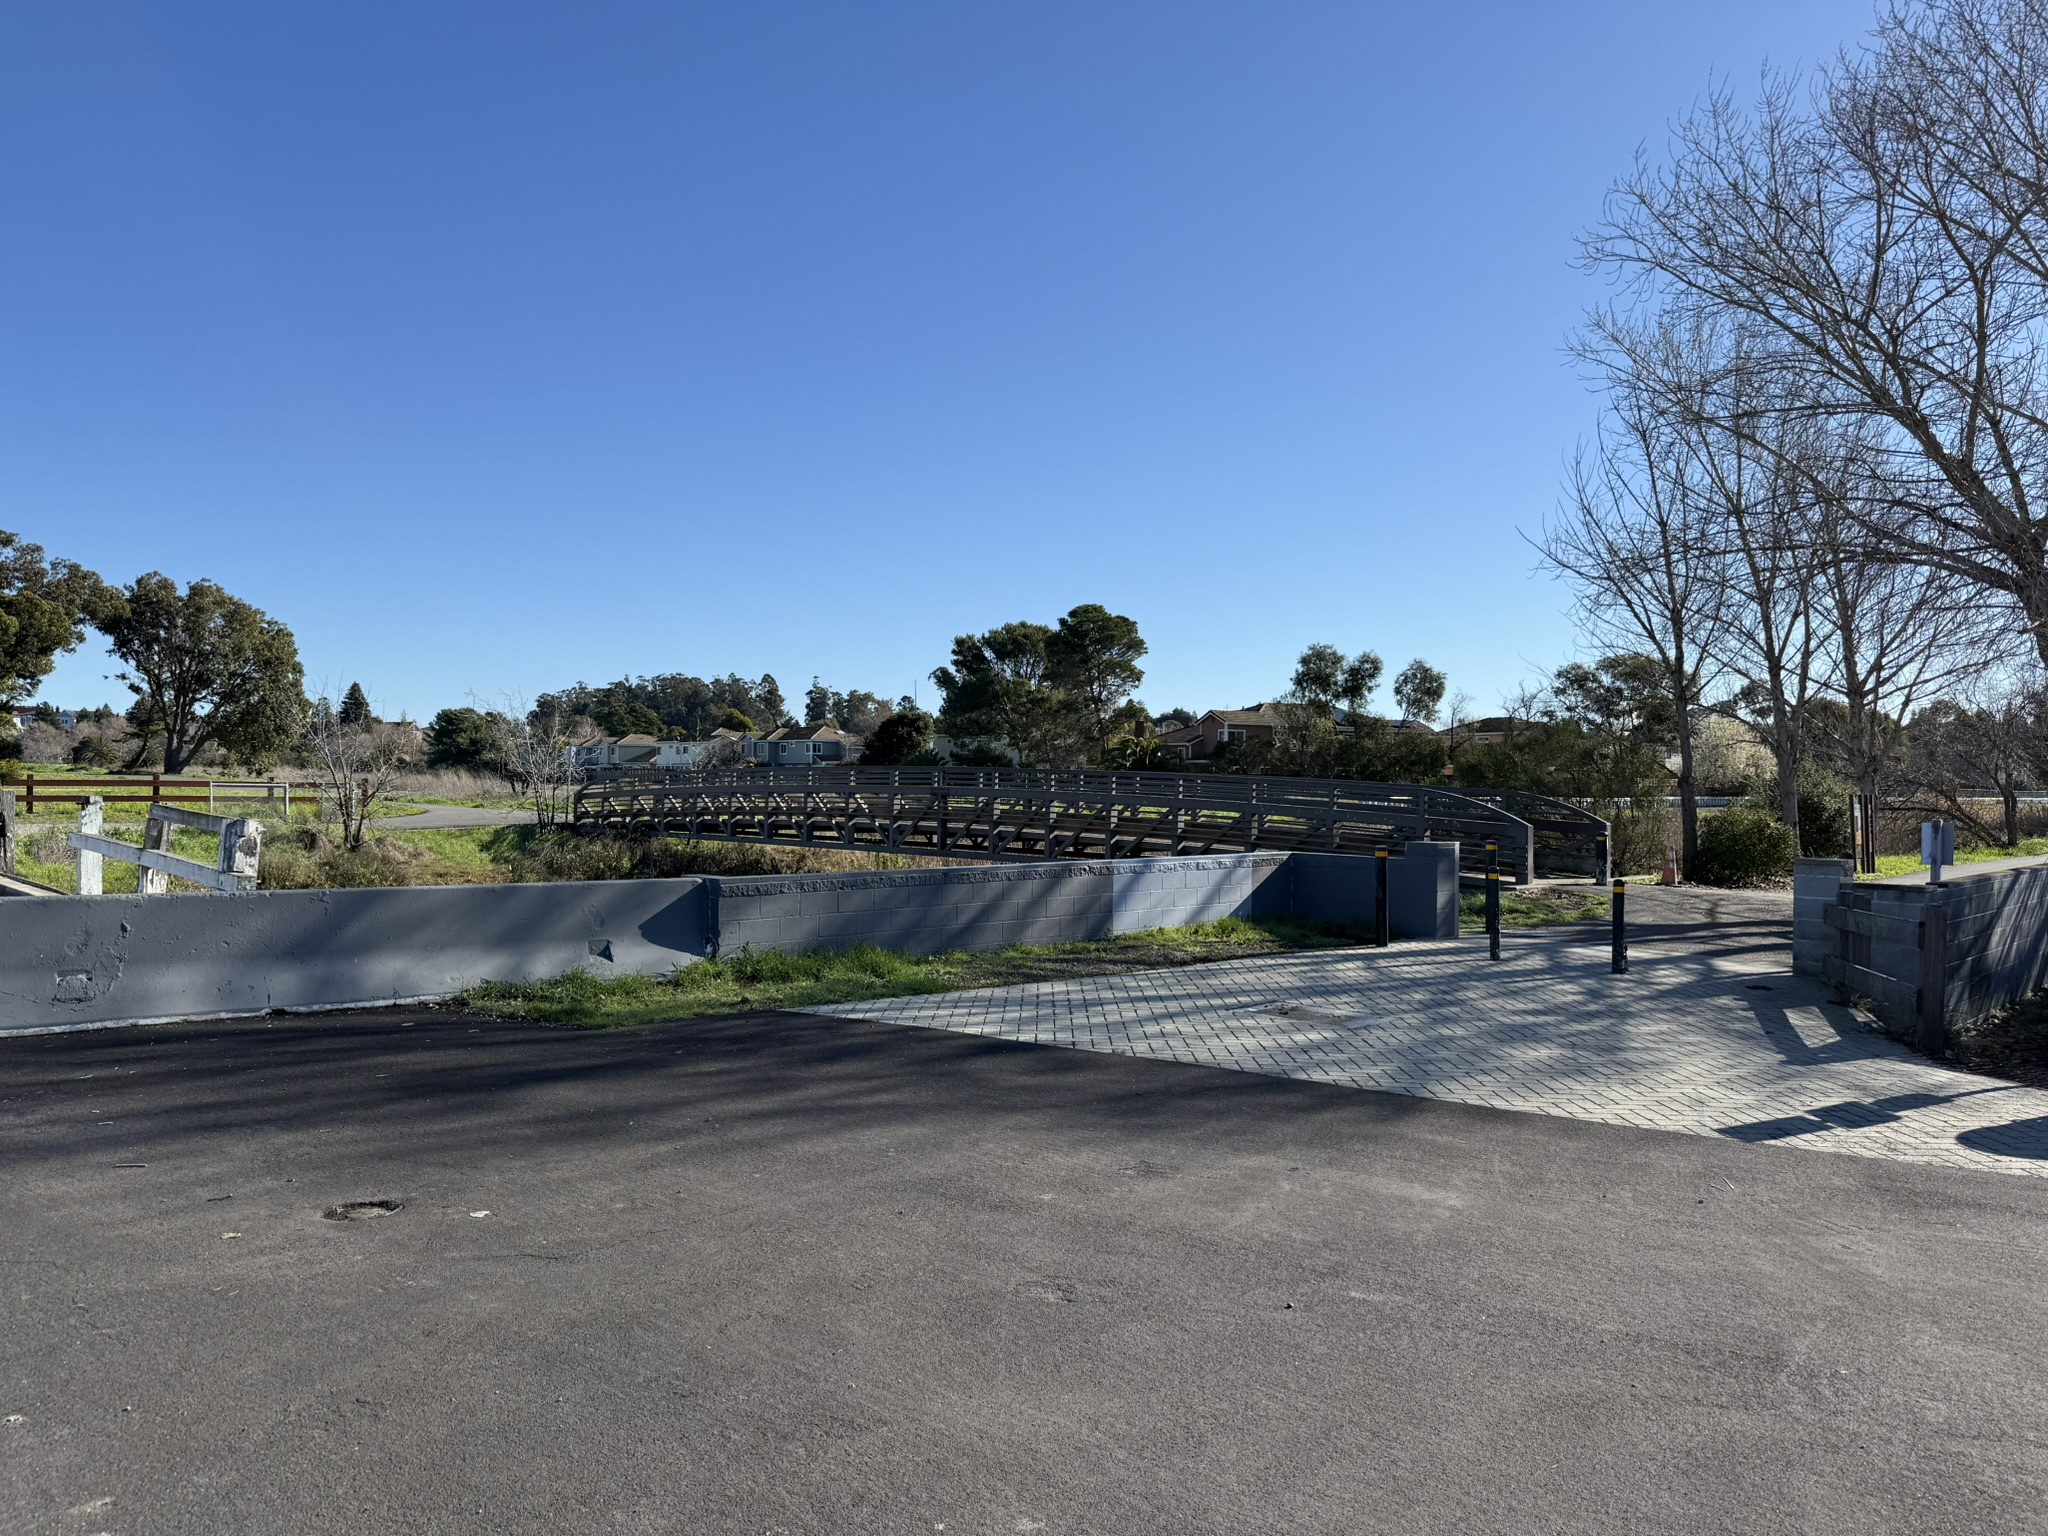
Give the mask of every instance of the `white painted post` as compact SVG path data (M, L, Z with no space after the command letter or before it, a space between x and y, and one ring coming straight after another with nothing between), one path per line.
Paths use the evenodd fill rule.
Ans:
M253 819L236 819L227 821L220 834L218 868L220 873L236 877L240 890L254 890L257 884L262 829L260 821Z
M77 885L79 895L103 895L103 855L81 849L77 853ZM78 833L96 836L102 833L104 818L104 801L102 797L91 796L80 805L78 821Z

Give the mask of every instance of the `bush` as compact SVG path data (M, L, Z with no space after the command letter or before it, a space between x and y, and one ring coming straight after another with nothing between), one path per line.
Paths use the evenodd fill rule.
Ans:
M932 718L924 712L913 709L895 712L882 721L867 739L859 761L871 765L897 765L909 763L930 750L934 726Z
M1848 805L1852 786L1813 761L1801 762L1797 777L1799 857L1848 857L1852 850ZM1776 820L1780 811L1775 774L1765 774L1751 783L1742 804Z
M1794 855L1793 832L1771 814L1751 807L1736 806L1704 819L1698 834L1698 852L1687 875L1699 883L1723 886L1752 886L1789 875Z
M120 758L104 735L88 734L74 747L71 757L73 765L92 769L109 770L118 766Z
M1674 814L1657 798L1634 808L1612 810L1610 825L1610 850L1614 873L1618 875L1654 874L1663 870L1666 850L1677 843Z

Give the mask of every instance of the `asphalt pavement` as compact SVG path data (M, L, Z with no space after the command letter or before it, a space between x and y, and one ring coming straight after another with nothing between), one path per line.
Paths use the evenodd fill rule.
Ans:
M2048 1193L2039 1181L1549 1118L1230 1071L782 1013L590 1034L419 1009L0 1040L0 1533L651 1532L2037 1532L2048 1489ZM366 1220L322 1213L369 1200L399 1207Z

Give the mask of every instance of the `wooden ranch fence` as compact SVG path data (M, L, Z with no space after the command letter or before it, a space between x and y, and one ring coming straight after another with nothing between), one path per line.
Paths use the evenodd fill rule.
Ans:
M318 798L322 790L318 783L265 780L199 780L159 775L99 778L36 778L32 773L13 786L22 814L32 814L40 806L81 805L94 798L107 803L187 804L203 802L210 808L221 799L280 799L288 815L293 794Z

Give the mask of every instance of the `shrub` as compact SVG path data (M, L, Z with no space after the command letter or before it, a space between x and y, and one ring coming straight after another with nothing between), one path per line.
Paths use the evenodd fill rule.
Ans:
M868 737L861 756L861 762L871 765L896 765L908 763L920 755L929 753L934 727L933 719L921 710L899 710L882 721Z
M1662 870L1667 849L1677 843L1675 816L1659 799L1630 808L1613 810L1610 824L1610 850L1614 871L1618 875L1652 874Z
M1699 883L1724 886L1751 886L1789 874L1794 856L1793 832L1778 819L1762 810L1738 805L1703 820L1698 837L1698 851L1688 875Z

